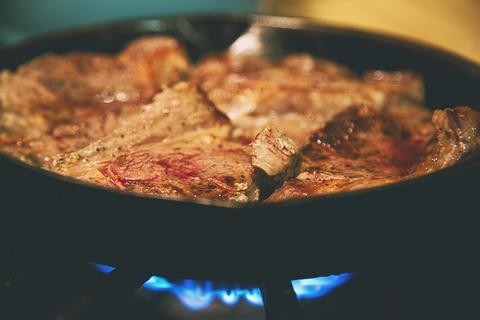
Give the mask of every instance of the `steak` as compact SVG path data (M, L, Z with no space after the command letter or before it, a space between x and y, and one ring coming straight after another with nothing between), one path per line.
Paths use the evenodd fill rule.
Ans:
M45 158L60 152L66 152L75 150L102 136L117 126L118 116L135 111L137 107L149 102L162 87L176 82L183 78L189 67L188 60L184 51L175 39L164 37L146 37L132 42L119 55L110 55L95 53L74 52L65 54L48 53L20 66L16 72L4 71L0 72L0 133L6 149L20 156L41 163ZM15 145L23 145L16 149Z
M263 186L269 186L292 176L297 151L293 143L275 128L267 128L261 132L250 147L228 140L229 132L228 127L223 126L191 131L163 141L137 144L117 156L109 157L103 161L80 161L64 169L63 174L92 183L143 194L150 194L173 198L191 198L235 201L242 202L259 200ZM266 167L274 169L264 171ZM275 143L271 144L273 138Z
M274 201L342 191L362 189L391 183L421 175L450 166L464 157L480 150L480 114L466 107L459 107L454 109L438 110L433 114L432 125L425 124L425 118L419 117L402 118L393 116L391 111L379 111L366 107L353 107L341 113L312 135L310 143L304 149L300 159L299 173L295 178L288 181L271 195L268 201Z
M293 54L277 60L228 53L209 56L192 68L182 46L172 38L155 36L136 39L115 55L79 52L63 54L46 54L20 66L16 72L0 71L0 151L59 174L103 187L169 198L232 201L237 202L274 201L375 187L421 176L450 166L469 156L480 152L480 114L467 107L449 108L432 112L423 107L424 91L421 76L409 71L372 71L359 75L339 64L305 54Z
M434 111L432 121L436 131L435 139L427 148L427 152L422 161L413 171L410 175L415 176L424 175L432 172L452 165L469 155L476 154L480 151L480 114L470 108L462 106L452 109L438 110Z
M250 146L230 140L232 128L225 116L217 111L198 89L192 83L180 82L171 88L167 88L155 97L152 103L143 107L141 112L121 119L117 128L102 138L79 150L68 154L61 154L53 158L50 169L62 174L89 182L131 191L173 197L208 198L236 201L251 201L259 199L261 188L266 190L292 176L298 154L297 146L276 128L268 127L261 131Z
M392 105L417 104L423 102L423 86L421 78L417 75L408 71L400 72L386 72L378 71L367 73L360 79L353 72L342 66L323 59L316 59L309 55L290 55L276 63L255 57L225 55L209 57L195 67L192 73L192 81L197 82L207 94L209 98L238 128L237 135L240 139L251 140L259 129L270 123L281 129L299 145L304 145L312 132L320 127L335 114L355 105L365 105L379 109Z
M79 161L86 162L101 162L115 157L133 147L156 142L193 130L211 127L219 127L219 131L230 131L228 119L215 108L193 84L186 82L180 82L170 88L165 88L163 92L156 95L152 103L138 108L138 112L118 119L117 127L101 138L80 149L70 153L56 155L52 162L52 167L58 171Z

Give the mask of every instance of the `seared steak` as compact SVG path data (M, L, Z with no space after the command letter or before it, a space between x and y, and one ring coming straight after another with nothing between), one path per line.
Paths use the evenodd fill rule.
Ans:
M46 54L20 66L16 72L0 71L0 151L60 174L105 187L170 198L188 198L242 202L264 200L273 201L373 187L412 178L445 168L480 150L480 114L467 107L432 111L422 107L424 91L421 77L409 71L392 72L372 71L359 76L342 65L305 54L292 55L276 60L228 54L207 57L191 70L186 54L177 41L167 37L145 37L133 41L121 52L115 55L91 53Z
M266 128L258 137L251 148L228 140L229 131L227 126L191 131L160 142L151 142L132 146L118 156L108 157L103 161L90 161L86 158L62 169L63 174L89 182L139 193L150 194L177 198L181 197L207 199L215 199L244 202L258 200L263 187L272 185L279 180L291 177L297 151L288 138L273 128ZM265 167L274 169L264 171ZM272 139L276 141L271 145Z
M218 112L195 86L186 82L180 82L173 87L166 89L155 97L152 103L141 108L142 112L120 119L118 128L102 138L79 150L68 154L60 154L53 159L51 169L62 174L94 183L132 191L174 197L214 198L236 201L258 200L260 188L268 188L293 176L293 171L298 153L295 144L276 128L268 127L264 129L250 146L231 141L230 137L232 128L224 115Z
M49 53L35 59L19 67L16 72L2 71L0 75L0 134L14 145L9 148L16 153L40 162L47 156L60 152L73 151L100 137L117 126L117 116L134 112L138 106L149 102L156 92L161 91L161 86L171 84L180 80L188 69L188 60L183 50L175 39L164 37L146 37L133 42L122 52L115 56L96 53L88 53L74 52L62 55ZM14 148L15 144L23 144L23 149Z
M450 166L467 156L480 151L480 114L467 107L458 107L453 109L438 110L434 111L432 121L436 131L436 135L434 141L428 146L426 154L420 164L410 173L414 176L427 174L434 171Z
M423 85L419 76L409 72L384 72L378 71L366 74L363 78L359 78L343 66L321 59L315 59L308 55L295 55L289 56L275 63L259 58L240 56L223 55L210 57L195 67L192 73L192 80L200 85L217 107L227 115L235 125L244 131L237 130L237 135L244 140L252 139L260 128L270 123L283 130L300 145L306 143L310 134L337 113L353 105L366 105L379 109L390 105L422 103L423 97Z
M57 155L52 162L53 167L59 168L70 165L78 161L101 162L123 153L132 147L149 143L162 141L167 138L192 130L216 126L230 126L225 116L217 111L195 86L187 82L180 82L171 88L167 88L161 93L155 96L152 103L139 108L137 112L118 119L117 127L103 137L80 149L68 154Z
M441 169L451 165L467 155L480 150L480 115L469 108L464 107L435 111L432 121L433 126L425 123L425 118L419 117L404 118L394 117L390 111L378 111L365 107L353 107L341 113L314 134L302 155L298 177L287 182L272 194L269 200L274 201L335 192L361 189L391 183Z

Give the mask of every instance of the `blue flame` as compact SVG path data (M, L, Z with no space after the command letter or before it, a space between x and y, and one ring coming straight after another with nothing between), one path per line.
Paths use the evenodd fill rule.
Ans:
M183 305L192 310L201 310L206 308L217 299L226 305L234 305L242 299L249 302L252 306L263 306L263 301L259 288L252 288L246 289L242 288L222 289L214 288L213 283L189 280L184 280L177 283L171 282L164 278L157 276L152 276L143 286L149 290L161 292L169 292L175 295ZM312 299L321 297L327 294L335 288L347 282L351 277L352 273L344 273L339 275L333 275L321 277L297 280L292 281L292 285L296 294L299 299ZM94 263L93 265L102 273L108 273L115 269L109 266Z

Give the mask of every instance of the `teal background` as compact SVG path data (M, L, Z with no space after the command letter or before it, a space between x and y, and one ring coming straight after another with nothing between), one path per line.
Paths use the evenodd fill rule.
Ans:
M9 45L29 37L55 30L99 22L144 16L166 15L187 13L232 11L255 12L258 7L259 0L135 0L5 0L0 0L0 44Z

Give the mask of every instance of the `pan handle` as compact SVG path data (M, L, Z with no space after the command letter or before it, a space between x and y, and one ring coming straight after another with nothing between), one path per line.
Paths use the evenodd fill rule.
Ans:
M124 271L126 270L115 269L109 273L86 294L82 296L76 301L72 303L65 309L53 315L50 320L90 320L111 319L120 318L117 313L122 312L119 307L123 300L144 284L148 280L150 276L144 273Z

